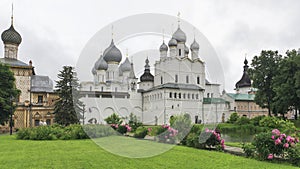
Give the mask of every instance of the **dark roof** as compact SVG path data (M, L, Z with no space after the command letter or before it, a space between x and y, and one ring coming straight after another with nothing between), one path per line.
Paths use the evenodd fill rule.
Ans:
M155 90L160 89L168 88L169 89L190 90L204 90L204 89L196 85L192 84L188 84L172 83L168 83L160 85L159 85L149 89L150 90L143 91L141 92L146 92Z
M245 59L244 64L244 69L242 77L236 84L236 86L235 84L236 89L244 87L251 87L251 80L247 72L248 71L248 67L250 66L247 65L248 63L247 59Z
M154 76L151 74L150 69L148 57L145 61L145 63L146 63L144 67L145 67L145 69L143 75L141 75L140 80L142 82L154 82Z
M0 58L0 62L5 63L3 64L8 64L10 66L22 66L29 67L29 65L19 60L10 58Z
M4 31L1 36L3 42L6 43L10 43L19 45L22 41L21 35L14 29L13 25L11 25L10 28Z
M35 75L31 76L31 91L34 92L43 92L52 93L53 91L53 83L51 79L47 76L46 76Z

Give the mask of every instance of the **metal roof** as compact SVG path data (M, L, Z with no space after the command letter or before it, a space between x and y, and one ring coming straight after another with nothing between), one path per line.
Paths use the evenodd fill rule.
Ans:
M230 103L222 98L203 98L203 103L206 104L210 104L225 103Z
M204 89L196 85L192 84L188 84L172 83L167 83L165 84L160 85L156 86L155 86L152 88L146 91L142 91L145 92L147 92L159 89L163 89L165 88L172 89L187 90L204 90Z
M237 101L254 101L255 95L253 94L247 94L233 93L227 93L227 95Z
M10 58L0 58L0 62L5 63L3 64L8 64L10 66L22 66L29 67L29 65L19 60Z
M53 83L51 79L47 76L34 75L32 76L31 77L31 91L34 92L45 92L50 93L54 92L53 89Z

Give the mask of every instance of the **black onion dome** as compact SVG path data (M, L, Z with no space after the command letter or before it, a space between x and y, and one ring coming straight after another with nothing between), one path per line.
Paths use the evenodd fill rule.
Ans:
M109 47L105 50L103 54L104 58L104 59L107 63L111 62L115 62L119 63L122 59L122 55L120 50L116 47L113 41L113 39Z
M168 51L168 46L163 42L161 46L160 47L160 52L164 51Z
M176 39L178 43L179 42L184 42L185 44L186 40L186 35L180 28L179 26L178 28L174 34L173 34L172 38Z
M245 64L244 66L244 70L242 78L237 82L235 86L236 86L236 89L244 87L251 87L251 80L247 72L249 66L247 65L248 63L247 59L245 59L244 64Z
M140 80L142 82L154 82L154 76L151 74L150 69L148 57L145 62L146 63L144 73L145 74L141 75Z
M3 42L6 43L10 43L19 45L22 41L22 38L20 34L14 29L13 25L11 25L10 28L4 31L1 36Z

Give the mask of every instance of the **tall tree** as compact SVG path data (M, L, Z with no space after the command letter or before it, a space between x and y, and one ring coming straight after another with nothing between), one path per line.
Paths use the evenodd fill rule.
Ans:
M13 73L14 72L11 72L8 66L1 63L0 64L0 108L0 124L2 125L7 122L10 116L12 110L13 113L15 107L12 104L12 98L17 98L20 92L20 91L16 89L15 83L15 79Z
M255 56L253 59L251 64L252 68L249 69L249 73L253 82L253 87L258 89L256 93L254 101L260 106L263 108L268 108L268 113L270 117L271 115L272 109L271 105L273 100L275 96L275 92L273 88L274 79L273 79L278 72L278 64L281 60L282 56L278 54L278 51L273 51L269 50L267 51L263 50L260 55L261 56Z
M64 66L63 69L58 75L59 80L57 81L56 88L57 88L56 92L57 92L59 96L59 100L55 103L55 111L54 109L56 123L66 126L72 124L80 123L79 122L82 117L81 113L83 112L83 104L79 99L79 85L77 77L73 67L69 66Z
M297 83L297 78L299 78L300 74L300 54L295 50L291 50L293 51L288 51L287 50L286 55L283 59L279 64L279 70L275 78L274 79L274 88L276 95L274 99L274 104L272 105L274 112L279 113L283 115L289 111L290 110L295 110L296 112L295 117L297 120L297 111L299 110L300 106L300 95L296 94L300 92L300 87Z

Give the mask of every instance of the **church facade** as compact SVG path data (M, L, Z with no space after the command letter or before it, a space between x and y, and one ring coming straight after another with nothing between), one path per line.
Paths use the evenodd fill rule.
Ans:
M172 116L187 113L195 123L215 123L225 121L229 116L229 103L222 98L220 94L219 84L212 84L206 78L204 61L200 59L199 54L200 47L195 38L192 44L188 47L186 43L187 36L178 24L178 27L167 44L163 41L161 45L158 49L160 53L160 58L154 63L150 63L148 57L145 61L144 72L138 79L135 75L133 63L128 60L128 55L123 63L120 63L122 59L122 53L115 44L113 40L96 62L93 67L91 72L94 78L92 81L81 82L81 86L80 91L82 96L81 100L84 102L86 110L85 116L88 123L105 123L104 119L113 113L117 113L126 120L131 112L137 116L139 120L145 124L167 124ZM150 70L151 64L154 66L154 74Z
M51 79L47 76L37 75L34 70L31 59L28 63L26 63L18 59L18 52L19 46L22 42L22 38L20 34L15 30L13 23L13 16L11 19L11 26L1 34L1 38L4 44L4 57L0 59L0 63L7 64L14 75L15 79L16 88L21 91L20 95L14 99L14 103L17 107L14 113L13 118L14 128L20 128L38 126L41 121L49 125L54 122L54 117L53 113L54 107L54 101L58 98L53 89L53 83Z

